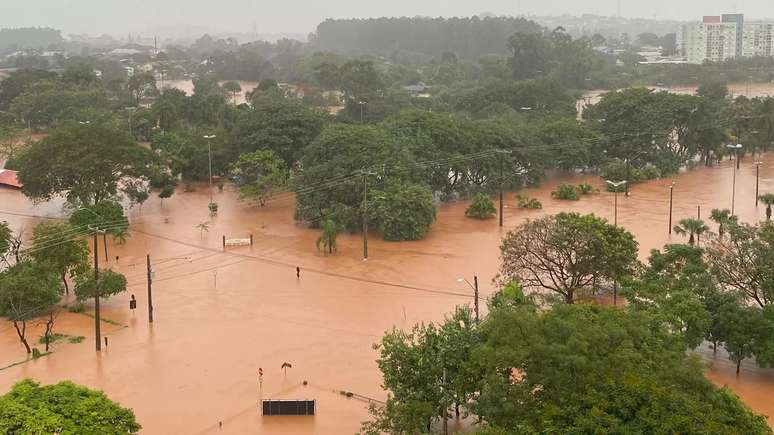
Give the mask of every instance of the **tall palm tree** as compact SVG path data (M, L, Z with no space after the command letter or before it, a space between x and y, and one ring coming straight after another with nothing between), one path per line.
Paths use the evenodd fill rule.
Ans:
M767 220L770 221L772 216L772 206L774 206L774 194L770 193L768 193L759 196L759 200L766 205L767 205L766 214Z
M684 219L679 222L679 224L674 227L674 231L678 234L682 235L689 234L689 244L692 246L699 242L700 235L708 231L709 227L701 219L694 219Z
M323 251L326 256L336 251L336 240L340 230L339 226L332 219L325 219L322 223L321 229L323 230L316 242L317 249Z
M738 217L732 214L730 210L726 209L713 209L710 216L710 219L719 224L718 234L722 238L728 225L734 224L738 221Z

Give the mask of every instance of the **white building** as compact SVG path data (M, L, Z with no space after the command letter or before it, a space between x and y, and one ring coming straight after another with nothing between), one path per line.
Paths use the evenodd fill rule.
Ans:
M729 14L720 16L705 16L701 22L683 25L677 35L677 42L679 50L688 63L700 64L706 61L718 62L741 57L764 56L774 56L774 23L745 23L743 15L739 14Z
M746 23L744 26L743 35L742 52L744 57L753 57L757 56L774 57L774 23Z

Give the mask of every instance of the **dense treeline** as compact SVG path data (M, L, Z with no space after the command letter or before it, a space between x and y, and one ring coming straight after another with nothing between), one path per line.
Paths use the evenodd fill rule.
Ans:
M395 58L402 56L420 55L433 57L445 52L452 52L462 58L473 59L491 53L507 54L505 43L509 36L517 32L531 33L541 31L541 26L524 18L504 17L478 18L480 17L450 18L403 17L397 18L327 20L319 25L310 42L319 49L348 53L369 54Z
M60 44L64 41L61 35L61 31L50 28L43 28L31 27L29 28L6 28L0 29L0 54L21 50L34 49L45 49Z
M375 346L389 399L384 407L372 407L373 420L363 425L364 433L433 433L448 419L474 416L476 433L485 434L567 432L761 434L772 433L764 417L755 414L727 389L714 387L703 375L704 365L691 350L708 340L716 351L722 346L738 369L744 359L754 356L761 367L771 366L774 335L771 306L771 263L774 259L773 227L770 222L754 226L736 223L728 211L715 210L725 235L712 235L704 250L696 245L667 245L662 252L654 249L647 265L637 262L637 243L630 233L595 216L564 213L527 222L505 236L501 249L500 290L489 299L489 313L482 320L467 307L459 307L441 323L416 325L410 330L392 329ZM607 308L595 302L595 297L618 281L629 304Z

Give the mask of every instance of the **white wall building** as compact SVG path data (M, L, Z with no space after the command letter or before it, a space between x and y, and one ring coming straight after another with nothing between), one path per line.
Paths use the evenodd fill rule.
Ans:
M730 14L721 16L705 16L701 22L683 25L677 35L678 48L687 62L698 64L708 61L718 62L740 57L767 56L774 56L774 23L745 23L742 14Z

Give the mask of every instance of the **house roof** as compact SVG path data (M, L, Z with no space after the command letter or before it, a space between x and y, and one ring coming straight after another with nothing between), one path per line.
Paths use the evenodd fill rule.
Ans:
M16 171L4 169L0 169L0 185L5 186L16 188L22 188L21 182L19 182Z

